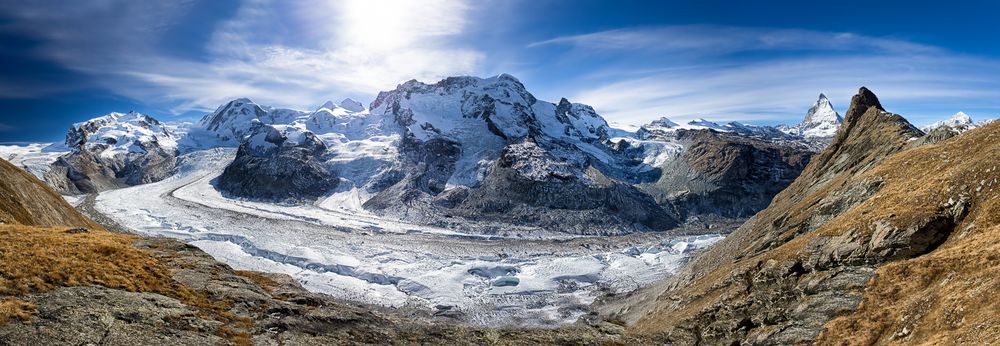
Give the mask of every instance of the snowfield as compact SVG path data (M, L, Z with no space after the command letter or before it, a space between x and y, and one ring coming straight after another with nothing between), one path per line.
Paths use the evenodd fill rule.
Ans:
M43 179L44 174L49 171L52 164L57 160L59 156L69 153L70 149L60 143L20 143L16 144L0 144L0 158L8 161L41 179Z
M723 238L719 235L676 237L653 233L616 237L579 237L527 229L487 235L450 228L432 227L376 217L360 208L358 188L347 187L312 205L284 205L227 198L212 186L213 181L235 157L235 148L220 148L192 152L179 158L177 174L159 182L100 193L93 207L117 222L146 235L182 238L235 268L289 274L311 290L354 301L391 307L413 307L426 309L479 325L555 325L570 323L589 312L587 307L602 295L626 293L665 278L675 272L692 253Z

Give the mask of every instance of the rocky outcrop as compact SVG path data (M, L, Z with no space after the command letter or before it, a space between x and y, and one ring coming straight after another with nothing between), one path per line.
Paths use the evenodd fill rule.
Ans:
M217 179L217 188L232 195L246 198L272 200L285 200L314 199L325 194L337 186L338 180L322 162L327 150L326 145L312 133L295 127L274 125L267 125L257 122L238 150L235 158Z
M692 217L742 218L751 216L766 207L774 196L786 187L800 174L813 154L807 147L794 143L768 141L733 133L710 130L687 130L682 129L671 132L647 131L645 140L665 141L678 144L684 148L677 158L666 161L657 167L661 173L657 180L639 185L640 189L656 198L657 202L677 210L683 220Z
M95 192L159 181L173 174L176 158L178 154L176 137L157 120L146 115L132 112L126 114L114 113L71 126L66 137L66 146L73 151L61 157L51 166L51 170L45 174L45 179L61 193L70 195Z
M964 216L966 207L939 208L936 203L913 200L908 208L900 209L893 198L908 199L908 190L897 182L900 176L910 178L912 173L885 162L887 158L905 149L910 139L923 134L899 116L885 111L873 93L863 87L853 99L842 126L828 148L813 158L802 174L765 209L693 262L674 279L625 299L623 303L608 304L606 310L635 325L636 331L658 335L664 342L686 344L795 344L812 342L830 319L853 311L861 300L864 288L880 264L933 251Z
M632 186L607 178L594 169L584 172L586 161L574 161L560 158L541 148L531 140L508 146L480 185L469 190L458 203L452 195L444 196L454 207L448 209L447 213L475 220L484 220L561 230L568 233L609 235L645 231L657 231L670 229L679 225L676 215L662 208L649 196Z

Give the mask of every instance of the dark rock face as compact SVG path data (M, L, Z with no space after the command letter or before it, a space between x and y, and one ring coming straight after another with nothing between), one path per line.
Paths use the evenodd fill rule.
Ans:
M637 330L660 335L662 342L684 344L800 344L812 342L830 319L855 309L860 302L863 290L878 265L895 259L912 257L932 250L942 242L966 212L960 202L929 216L876 222L872 229L844 219L843 215L868 202L887 185L881 176L865 175L889 156L906 148L910 139L922 133L899 116L883 110L874 94L863 87L854 99L841 127L829 148L815 156L800 176L764 210L690 264L676 278L631 297L622 305L608 304L607 311L617 311L623 319L636 323Z
M654 182L638 185L642 190L655 197L660 204L674 206L684 218L700 215L733 218L748 217L767 207L773 197L791 183L807 165L812 154L805 146L794 143L769 142L740 135L709 130L679 130L669 136L687 148L678 160L673 160L660 167L661 176ZM655 139L656 135L648 136Z
M66 145L74 151L60 157L45 176L46 181L62 194L75 194L90 193L159 181L173 174L178 152L173 134L166 130L160 122L151 117L137 113L119 114L112 114L72 126L66 135Z
M531 142L508 146L482 183L464 194L462 201L447 212L470 219L506 222L552 229L559 229L565 232L583 234L617 234L641 231L661 231L676 227L678 223L674 215L661 207L649 196L630 185L608 179L595 170L591 170L589 175L584 172L585 166L558 159ZM443 197L450 200L455 198L450 195Z
M218 178L217 185L219 189L233 195L248 198L272 200L299 199L314 199L325 194L337 186L338 180L323 164L322 159L327 147L316 136L309 132L288 134L268 125L258 124L252 131L250 136L240 145L235 159ZM290 139L289 135L299 137Z

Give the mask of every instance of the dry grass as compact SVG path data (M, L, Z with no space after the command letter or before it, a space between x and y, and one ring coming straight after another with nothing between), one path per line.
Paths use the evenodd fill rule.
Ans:
M870 208L868 212L875 215L896 214L902 217L912 217L946 201L957 194L966 194L972 198L973 209L942 246L927 255L887 264L879 268L863 294L863 302L854 313L831 320L817 342L823 344L865 345L870 344L1000 344L1000 300L995 299L1000 287L1000 169L1000 123L989 126L937 144L908 151L883 164L878 170L891 176L894 181L878 196L880 209Z
M44 292L60 287L96 285L135 292L151 292L174 298L197 310L201 316L223 322L226 326L219 331L220 336L228 337L236 344L245 344L253 324L250 320L236 316L228 311L232 306L232 302L210 300L204 292L196 291L173 280L168 269L154 256L133 246L136 236L114 233L99 229L93 229L83 233L67 233L68 228L44 228L16 225L0 225L0 296L15 296ZM23 320L28 318L25 312L34 309L29 305L18 305L16 300L7 300L0 307L0 320L10 320L10 315Z
M47 291L57 287L70 286L97 285L137 292L153 292L176 297L191 296L191 291L173 281L168 270L147 253L133 247L134 236L112 233L97 229L75 234L67 233L65 228L42 228L14 225L0 225L0 295L20 295Z
M23 321L28 321L32 315L36 312L36 308L34 304L20 300L11 298L8 298L0 301L0 325L6 324L12 320L17 319Z
M244 277L249 279L255 283L269 293L273 293L274 290L280 286L280 284L263 273L252 271L237 270L236 274Z

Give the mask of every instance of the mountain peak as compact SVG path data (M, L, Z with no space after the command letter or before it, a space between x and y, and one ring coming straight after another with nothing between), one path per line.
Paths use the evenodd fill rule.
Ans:
M352 112L361 112L365 110L365 108L363 104L350 98L346 98L339 103L340 107Z
M973 123L973 121L971 117L965 113L961 111L959 111L950 118L948 119L950 120L963 123L969 124Z
M672 121L666 117L660 117L662 118L652 121L649 125L666 128L673 128L679 126L677 123Z
M852 101L847 114L849 116L853 115L858 116L864 113L869 108L874 107L882 111L885 111L877 97L872 91L867 88L862 86L856 95L852 97ZM854 113L850 112L855 109Z
M945 120L936 122L928 126L922 127L922 131L929 133L935 129L945 127L950 128L949 132L960 133L983 125L975 123L971 117L965 113L960 111Z
M331 101L327 100L329 101L324 102L321 106L317 108L317 110L322 109L331 109L331 110L337 106L337 104L332 101Z

